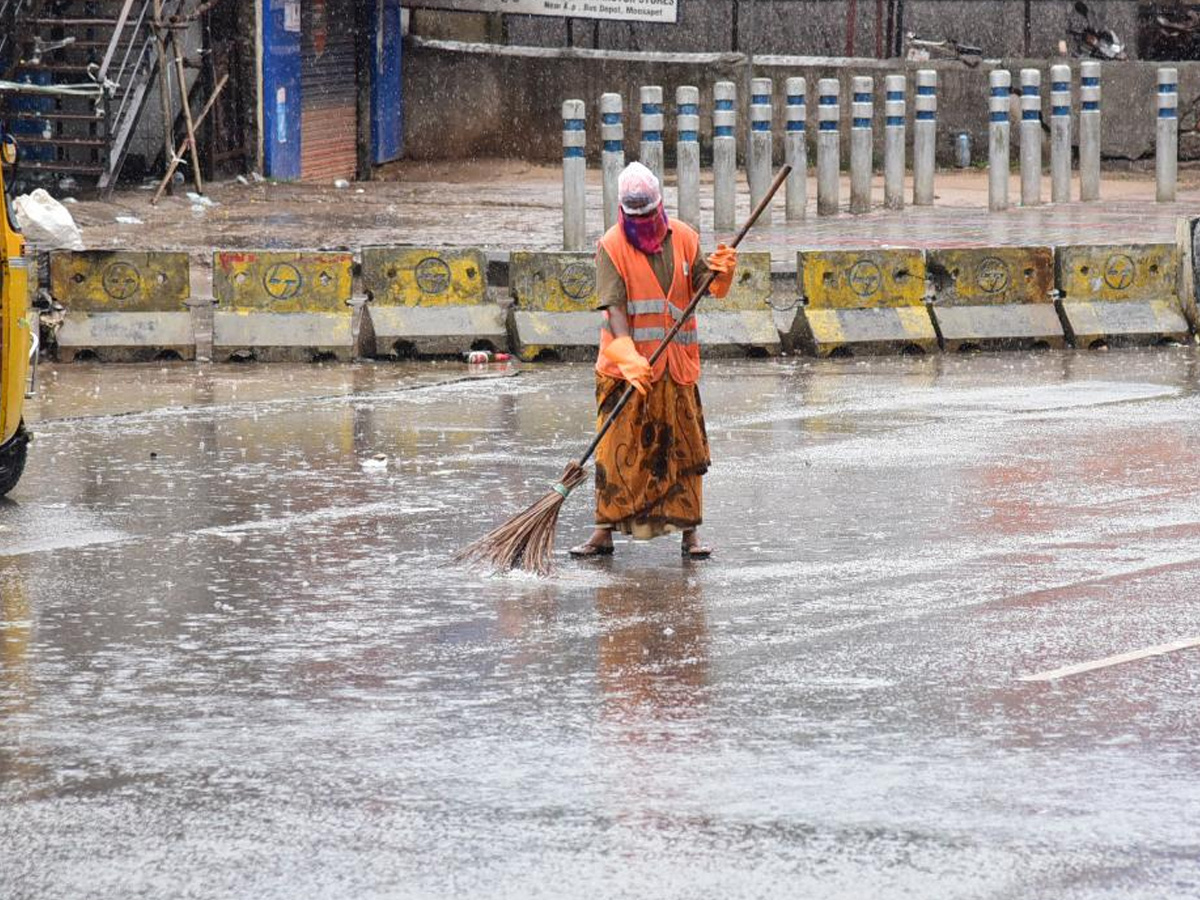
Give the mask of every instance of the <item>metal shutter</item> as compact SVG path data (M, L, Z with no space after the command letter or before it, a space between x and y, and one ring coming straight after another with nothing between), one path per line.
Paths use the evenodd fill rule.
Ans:
M356 177L357 153L355 9L352 0L301 0L301 177L304 181Z

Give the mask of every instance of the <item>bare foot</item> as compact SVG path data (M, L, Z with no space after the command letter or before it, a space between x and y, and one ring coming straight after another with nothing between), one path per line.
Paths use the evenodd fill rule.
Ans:
M706 559L712 555L712 548L702 544L699 538L697 529L688 529L683 532L681 542L681 553L685 558L694 559Z

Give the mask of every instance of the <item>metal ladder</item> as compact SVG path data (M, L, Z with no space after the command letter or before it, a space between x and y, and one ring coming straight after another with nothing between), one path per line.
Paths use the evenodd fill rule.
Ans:
M94 188L105 197L116 183L146 102L149 87L158 74L152 23L153 0L0 0L10 10L9 67L5 79L19 84L0 101L0 118L22 147L21 171L43 181ZM92 96L44 92L52 86L94 85Z

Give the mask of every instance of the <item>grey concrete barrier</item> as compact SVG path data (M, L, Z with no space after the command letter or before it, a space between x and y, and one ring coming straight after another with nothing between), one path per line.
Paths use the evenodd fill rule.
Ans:
M889 209L898 210L904 207L904 182L906 166L906 77L902 75L887 75L885 79L885 134L884 157L884 206Z
M914 100L914 187L913 204L919 206L933 205L935 196L935 175L937 132L937 91L938 73L934 70L918 70L916 77L916 94Z
M797 257L797 276L804 309L795 318L790 336L794 344L818 356L889 352L923 353L938 350L937 334L925 302L926 284L925 254L919 249L897 248L873 249L800 251Z
M1085 201L1097 201L1100 196L1101 118L1101 64L1094 60L1085 60L1080 65L1079 165L1080 181L1080 200Z
M1177 287L1181 308L1193 332L1200 332L1200 307L1197 302L1200 295L1200 268L1197 264L1200 254L1200 217L1190 216L1176 219L1176 250L1180 263L1179 275Z
M850 154L850 196L849 211L853 214L868 213L871 208L871 198L873 142L873 103L874 79L866 76L857 76L852 79Z
M1021 118L1020 127L1020 177L1022 206L1034 206L1041 204L1042 154L1041 108L1040 86L1041 76L1039 69L1025 68L1020 71L1021 94L1020 99Z
M1066 246L1055 248L1056 284L1060 295L1059 307L1068 337L1076 347L1083 349L1109 345L1147 344L1188 339L1189 331L1178 289L1180 258L1175 244L1131 244L1123 245Z
M773 138L772 132L773 116L773 84L769 78L752 78L750 114L750 138L748 164L748 178L751 208L755 207L765 197L772 180ZM769 203L760 216L760 223L770 225L772 217Z
M1156 122L1156 201L1161 202L1172 202L1176 199L1178 160L1178 70L1173 67L1160 67L1157 74Z
M91 250L83 251L53 251L50 255L50 288L52 296L67 309L57 337L58 358L67 363L79 358L93 358L106 362L133 362L172 357L189 360L196 357L196 336L191 312L185 307L190 295L189 263L187 253L114 250Z
M1071 118L1071 71L1068 65L1053 65L1050 71L1051 180L1051 200L1055 203L1065 203L1071 200L1072 123Z
M840 174L839 87L837 79L820 79L818 86L817 183L817 212L819 216L837 215L839 206Z
M698 306L697 319L700 344L704 354L710 356L778 356L781 350L781 340L769 302L771 293L770 252L744 251L739 254L737 271L729 292L723 299L707 295Z
M1010 113L1011 73L1000 69L989 72L989 210L994 211L1005 211L1009 206L1010 150Z
M621 94L616 93L604 93L600 99L601 120L603 199L604 227L606 231L618 223L618 178L625 164L624 151L623 105Z
M213 294L217 304L213 317L213 356L218 361L246 355L260 361L313 361L328 357L349 362L354 352L351 299L353 258L351 252L251 250L215 251L213 261Z
M807 154L806 105L806 80L801 77L786 79L785 161L792 167L785 186L785 217L788 222L801 221L806 217L807 197Z
M664 178L663 137L664 120L663 111L663 90L661 86L642 86L640 90L640 111L639 122L641 133L640 137L639 160L655 174L662 185Z
M509 309L508 326L511 345L518 356L525 361L552 360L592 361L596 357L602 318L596 307L598 301L594 255L589 253L535 252L516 251L509 256L509 289L515 304Z
M562 104L563 132L563 245L565 250L580 250L586 245L586 209L585 108L583 100L567 100Z
M732 231L736 226L736 131L737 121L736 98L736 85L728 80L714 84L713 144L714 231L722 232Z
M700 154L699 131L699 89L694 86L679 86L676 92L677 140L676 146L677 216L684 222L699 230L700 226Z
M1065 334L1055 304L1053 251L1048 247L994 247L963 249L939 249L927 251L927 270L932 300L931 309L943 348L948 351L972 349L1024 349L1045 347L1060 348L1065 345Z
M498 304L487 300L487 258L479 249L450 249L407 247L370 246L362 248L361 283L368 297L362 328L362 354L368 356L396 358L421 355L458 355L471 350L506 350L508 343L505 314Z

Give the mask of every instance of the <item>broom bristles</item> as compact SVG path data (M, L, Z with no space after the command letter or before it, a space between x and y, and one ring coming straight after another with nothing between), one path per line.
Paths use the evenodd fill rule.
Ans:
M586 472L573 461L564 472L559 484L531 506L456 553L455 560L488 566L497 572L519 569L545 576L552 570L556 530L560 509L568 494L586 478Z

